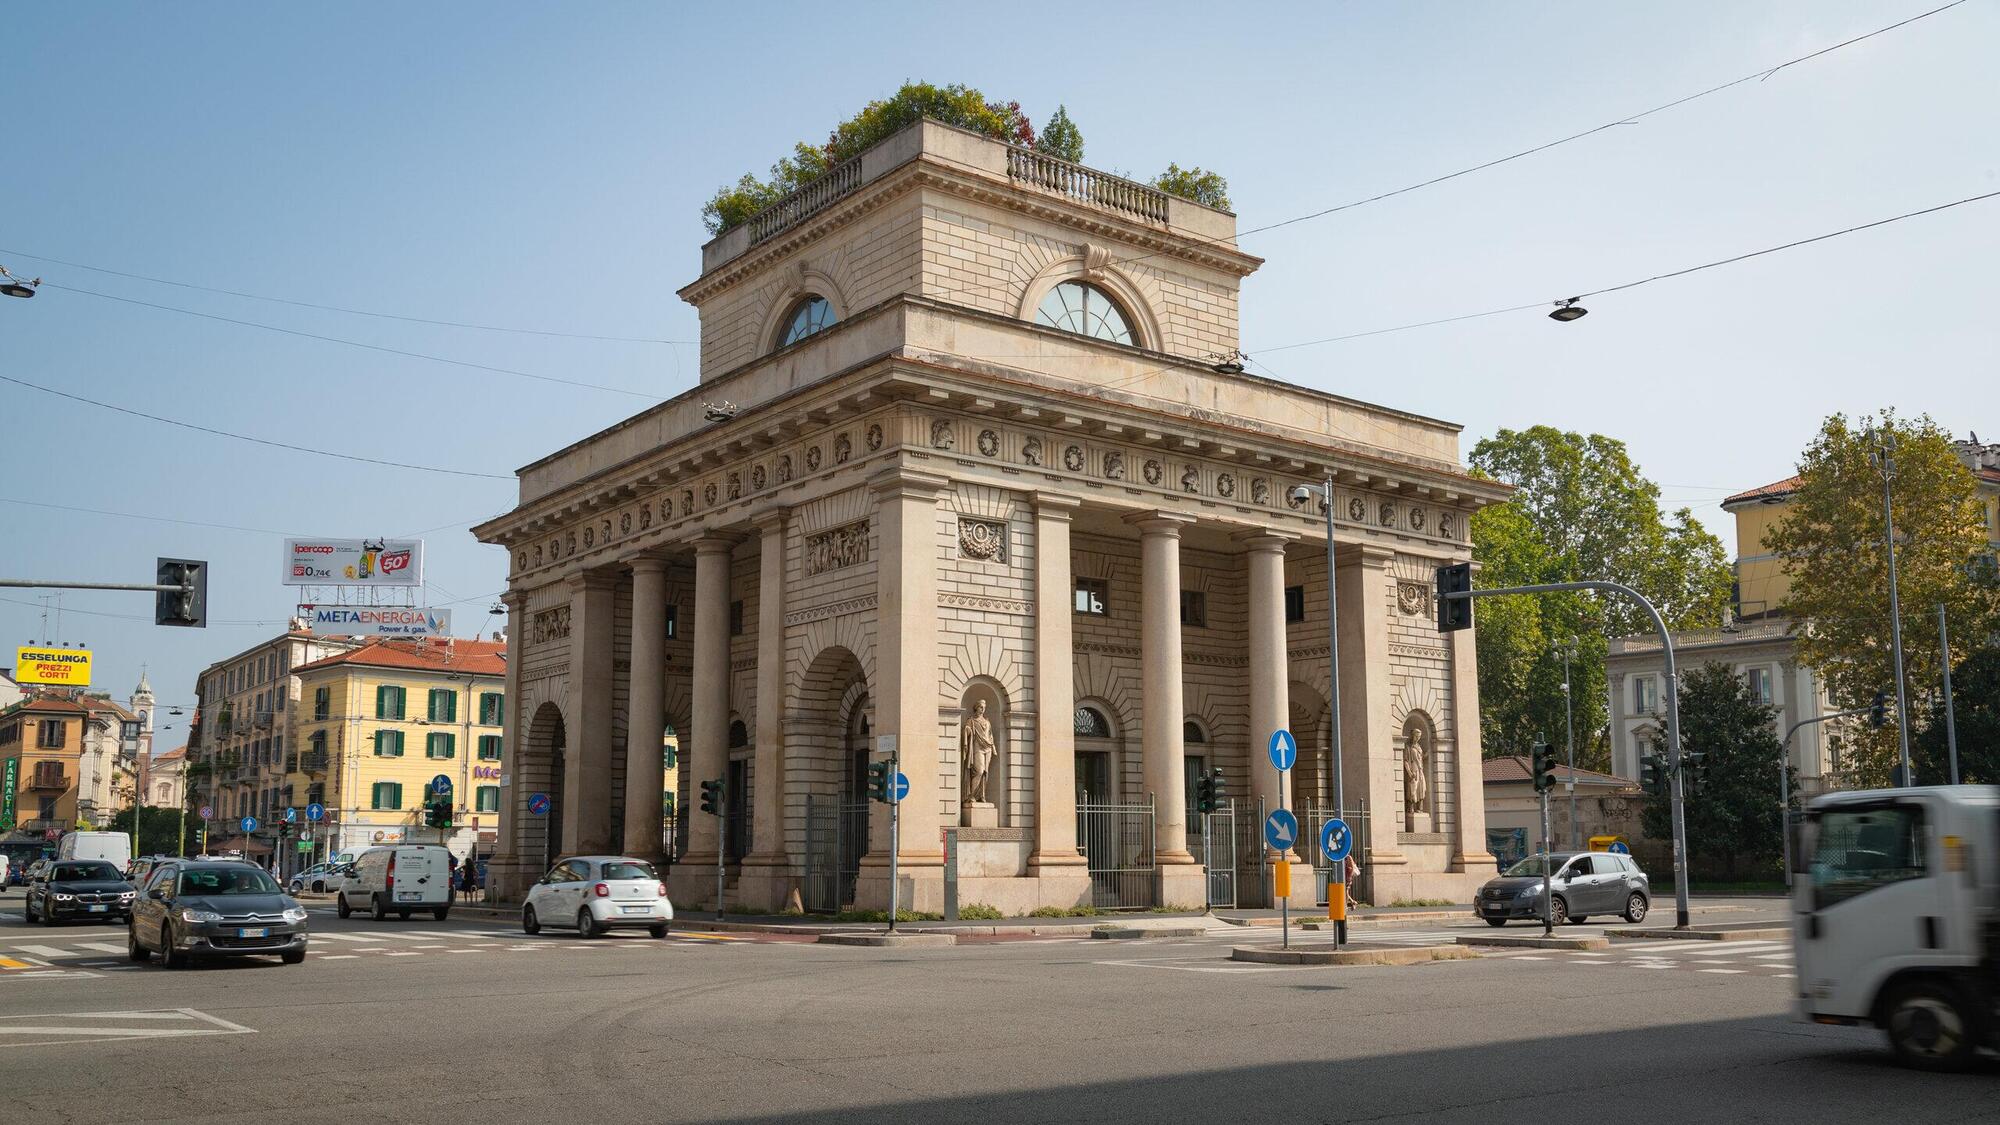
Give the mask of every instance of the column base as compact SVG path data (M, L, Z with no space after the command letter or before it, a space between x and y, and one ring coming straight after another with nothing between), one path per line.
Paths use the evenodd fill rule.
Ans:
M731 898L731 905L743 910L764 913L783 913L800 892L799 882L786 858L782 856L751 856L744 860Z
M1207 897L1207 868L1191 862L1174 863L1162 862L1158 869L1160 893L1159 904L1168 909L1200 910Z
M500 857L496 856L488 861L487 890L492 902L521 902L525 897L528 889L540 877L540 873L512 856Z
M1036 852L1031 854L1026 862L1030 873L1042 870L1066 876L1070 873L1070 869L1084 869L1087 863L1086 857L1077 852Z
M715 905L717 881L715 855L685 857L671 868L666 879L670 898L677 909L711 910Z
M905 860L898 867L896 904L898 910L942 915L944 900L942 863L912 866ZM889 902L889 881L887 864L872 868L865 863L857 878L854 897L854 908L861 910L887 911Z
M1497 858L1490 853L1482 850L1478 852L1465 852L1453 854L1450 861L1450 870L1454 872L1473 872L1484 873L1497 871Z

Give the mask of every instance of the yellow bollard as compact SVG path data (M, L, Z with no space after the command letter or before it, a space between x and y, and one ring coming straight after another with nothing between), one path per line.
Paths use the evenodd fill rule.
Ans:
M1272 869L1274 897L1280 900L1288 899L1291 895L1290 882L1290 862L1280 859Z
M1346 920L1346 885L1341 883L1329 883L1329 898L1327 910L1327 916L1328 920L1337 922Z

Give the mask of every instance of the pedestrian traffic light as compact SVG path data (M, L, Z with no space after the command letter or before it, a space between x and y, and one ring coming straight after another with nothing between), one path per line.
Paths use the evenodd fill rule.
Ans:
M1470 628L1473 623L1472 601L1469 597L1447 597L1453 594L1469 594L1472 589L1471 562L1462 562L1436 568L1435 604L1438 632L1451 632Z
M892 764L887 758L869 763L867 770L867 794L870 799L882 803L890 803L891 797Z
M1655 754L1644 754L1641 759L1641 786L1646 793L1655 796L1663 796L1667 793L1666 775L1663 758Z
M1879 729L1885 727L1887 720L1887 705L1889 697L1886 692L1877 692L1874 697L1872 705L1869 711L1869 726Z
M1196 810L1204 815L1214 812L1218 806L1215 797L1215 778L1210 771L1204 770L1198 773L1196 781Z
M1532 751L1532 772L1535 791L1540 794L1554 788L1556 760L1553 748L1544 742L1539 741L1534 744Z
M156 584L160 586L176 586L182 589L156 591L156 625L191 627L205 627L207 574L205 562L194 560L156 558Z
M1689 750L1681 754L1681 766L1683 777L1684 794L1690 794L1699 790L1707 782L1708 772L1708 762L1705 751Z
M725 803L725 783L723 779L702 780L700 808L702 812L719 817L723 815Z

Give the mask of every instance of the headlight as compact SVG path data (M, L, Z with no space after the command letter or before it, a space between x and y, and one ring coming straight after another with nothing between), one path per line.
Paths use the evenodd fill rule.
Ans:
M74 894L57 892L54 897L58 901L71 901L75 898Z
M121 900L127 900L135 898L135 892L128 891L126 892L121 892L120 896Z
M218 913L212 911L192 909L182 910L180 917L186 922L195 923L214 922L222 920Z
M284 920L289 923L301 923L307 920L307 911L301 907L287 908L283 913Z
M1538 884L1524 888L1519 892L1517 897L1524 898L1539 897L1542 893L1543 889L1541 885Z

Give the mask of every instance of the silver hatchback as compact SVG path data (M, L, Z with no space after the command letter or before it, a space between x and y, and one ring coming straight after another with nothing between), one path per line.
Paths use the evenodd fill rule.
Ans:
M1620 916L1630 923L1642 922L1650 907L1650 881L1630 855L1604 852L1554 853L1546 858L1552 872L1550 914L1554 924L1585 921L1591 915L1607 914ZM1531 854L1482 886L1474 901L1474 913L1492 926L1503 926L1511 919L1539 919L1542 915L1544 856Z

